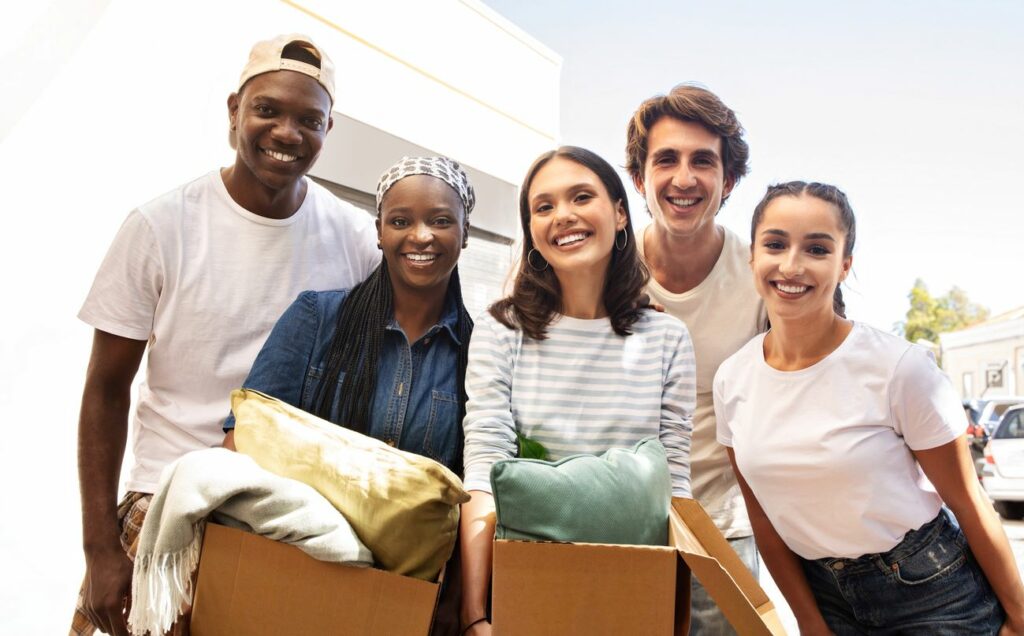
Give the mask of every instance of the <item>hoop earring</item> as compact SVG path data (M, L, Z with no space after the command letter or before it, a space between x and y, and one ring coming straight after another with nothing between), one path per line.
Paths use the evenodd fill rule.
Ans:
M543 260L543 256L540 254L536 248L532 248L528 253L526 261L532 270L539 272L546 270L549 266L549 263L545 260ZM535 253L541 256L541 258L543 261L543 267L538 267L534 264L533 260L533 256Z
M616 233L614 245L617 250L621 251L625 248L628 243L628 233L625 227ZM620 246L618 239L620 231L622 233L623 239L622 243Z

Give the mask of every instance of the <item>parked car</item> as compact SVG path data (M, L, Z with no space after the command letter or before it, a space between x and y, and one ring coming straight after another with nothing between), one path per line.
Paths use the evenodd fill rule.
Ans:
M1024 405L1018 405L1007 409L991 436L984 450L984 466L982 476L982 484L1001 516L1008 519L1024 519Z

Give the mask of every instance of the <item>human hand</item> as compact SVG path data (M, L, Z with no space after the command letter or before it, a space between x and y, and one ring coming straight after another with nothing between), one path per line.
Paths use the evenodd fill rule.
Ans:
M473 624L463 632L463 636L492 636L492 627L490 622L484 620Z
M637 308L646 308L651 309L660 313L664 313L666 308L662 305L652 300L648 293L642 293L637 301Z
M1012 617L1008 617L998 632L999 636L1019 636L1024 635L1024 621L1020 620L1016 620Z
M86 557L86 573L84 585L83 610L91 622L102 632L116 636L130 636L127 624L127 616L130 609L130 596L133 565L118 543L110 548L89 553Z
M834 634L825 622L823 618L819 615L816 620L808 622L798 622L799 634L802 636L834 636Z

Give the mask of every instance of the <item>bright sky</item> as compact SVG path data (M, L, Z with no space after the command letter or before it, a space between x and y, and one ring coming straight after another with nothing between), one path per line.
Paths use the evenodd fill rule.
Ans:
M620 167L624 162L625 124L639 102L682 81L697 81L717 93L739 115L751 147L751 171L719 215L720 222L748 238L750 214L769 183L799 179L832 182L847 192L858 218L857 250L846 296L850 316L887 329L905 317L907 295L916 277L923 278L933 293L942 294L955 284L996 313L1024 305L1021 250L1024 239L1024 202L1010 192L1024 170L1024 4L1016 0L853 2L827 8L826 3L805 1L770 2L656 0L652 2L487 0L488 5L564 57L561 101L563 143L587 146ZM631 203L636 221L647 217L639 195Z

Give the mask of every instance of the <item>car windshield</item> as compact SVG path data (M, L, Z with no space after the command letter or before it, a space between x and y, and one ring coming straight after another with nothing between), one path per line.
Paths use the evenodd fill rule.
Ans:
M1022 422L1022 414L1024 414L1024 410L1017 410L1010 413L1003 421L993 436L994 439L1024 439L1024 422Z
M1004 413L1011 407L1016 405L1016 403L1000 403L994 404L992 409L985 422L991 426L998 422Z

